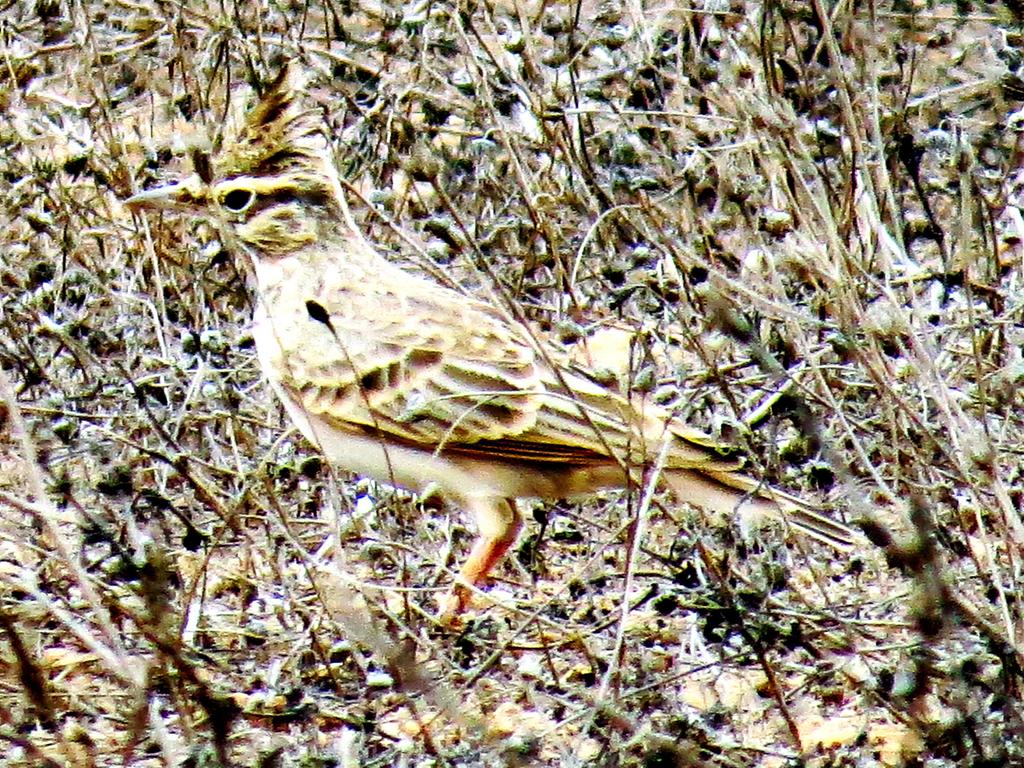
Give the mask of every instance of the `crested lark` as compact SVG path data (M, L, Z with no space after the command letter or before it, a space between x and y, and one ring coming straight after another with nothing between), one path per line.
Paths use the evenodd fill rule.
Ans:
M522 525L515 498L566 498L635 482L658 454L663 439L670 441L660 473L678 498L723 513L774 514L812 537L842 549L852 545L851 531L792 496L764 486L740 472L742 462L711 439L649 403L628 400L559 360L561 356L495 307L394 267L364 238L350 217L324 135L321 115L301 105L299 76L295 64L287 65L249 114L237 140L225 147L203 174L129 198L132 207L168 207L203 214L217 223L228 249L241 258L258 294L253 331L261 367L300 432L338 467L417 492L435 483L450 500L474 514L480 534L444 607L446 615L464 608L471 586L481 582L514 542Z

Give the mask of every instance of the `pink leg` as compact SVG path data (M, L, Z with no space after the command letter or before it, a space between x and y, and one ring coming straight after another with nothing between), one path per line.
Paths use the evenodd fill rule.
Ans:
M448 622L468 606L472 593L471 587L477 587L487 578L492 568L500 562L515 542L523 525L521 517L512 500L473 499L467 506L475 515L479 530L479 534L469 556L462 566L450 592L442 599L440 617L443 622Z

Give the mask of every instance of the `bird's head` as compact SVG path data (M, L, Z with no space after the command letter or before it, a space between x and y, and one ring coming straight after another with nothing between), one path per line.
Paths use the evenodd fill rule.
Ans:
M338 227L345 218L341 188L324 133L321 113L300 103L304 80L296 63L288 63L246 116L244 125L234 141L226 142L221 151L213 156L194 155L195 172L183 180L138 193L124 201L130 208L175 210L207 217L219 226L229 248L239 248L254 261L289 254L318 243Z

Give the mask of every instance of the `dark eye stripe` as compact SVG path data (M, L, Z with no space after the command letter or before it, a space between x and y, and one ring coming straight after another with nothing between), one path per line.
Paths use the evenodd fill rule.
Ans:
M292 188L279 190L264 198L271 203L276 203L285 204L294 202L298 202L307 206L323 206L327 204L331 196L324 189L302 189Z
M248 219L273 207L298 203L307 208L336 208L332 205L333 197L330 191L322 187L305 188L295 187L282 188L269 192L262 193L243 187L239 187L226 192L220 199L221 205L229 212L235 214L244 214Z
M296 203L312 208L329 206L331 201L332 197L325 189L305 189L289 188L287 189L280 189L270 193L258 195L255 203L251 205L247 213L251 216L278 205L286 205Z

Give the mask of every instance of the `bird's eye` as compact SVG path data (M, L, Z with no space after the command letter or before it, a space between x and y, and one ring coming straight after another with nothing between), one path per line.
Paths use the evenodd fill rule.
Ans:
M250 205L254 197L253 191L244 189L233 189L226 194L222 199L222 203L224 207L233 212L241 212Z

